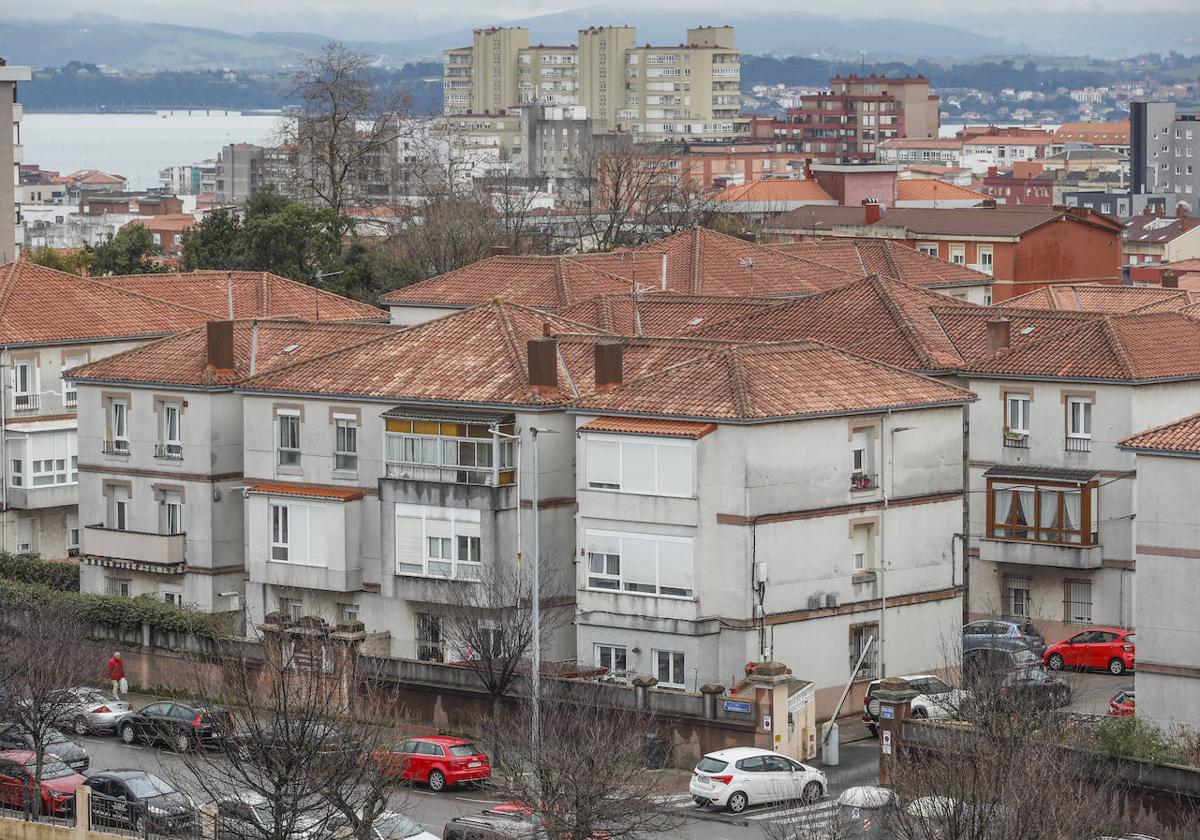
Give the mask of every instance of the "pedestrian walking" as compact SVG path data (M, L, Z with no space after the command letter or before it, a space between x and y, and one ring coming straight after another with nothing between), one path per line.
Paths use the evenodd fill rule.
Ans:
M112 692L119 700L122 692L127 692L127 683L122 658L120 652L114 652L105 665L105 675L112 683Z

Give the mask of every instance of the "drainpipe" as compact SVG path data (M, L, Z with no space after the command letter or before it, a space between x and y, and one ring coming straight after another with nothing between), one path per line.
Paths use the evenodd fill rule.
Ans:
M9 479L7 472L10 465L7 456L7 398L9 387L9 346L0 347L0 376L4 377L0 385L0 551L7 551L7 522L9 515L8 493Z
M964 405L962 410L963 414L962 455L962 496L963 500L962 527L962 608L964 626L970 622L970 501L969 428L969 405Z

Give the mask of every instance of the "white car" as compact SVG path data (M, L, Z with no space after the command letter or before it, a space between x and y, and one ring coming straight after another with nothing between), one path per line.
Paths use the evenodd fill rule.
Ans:
M697 804L702 806L713 805L737 813L744 811L748 805L787 801L816 802L827 793L827 779L823 772L772 751L753 747L737 747L706 754L694 769L688 790Z
M903 676L898 678L906 681L911 689L919 693L911 701L911 713L913 718L938 719L959 717L961 705L971 696L969 692L951 686L938 676L929 674ZM880 704L875 695L880 685L881 680L874 680L868 686L864 700L863 720L872 736L878 736Z

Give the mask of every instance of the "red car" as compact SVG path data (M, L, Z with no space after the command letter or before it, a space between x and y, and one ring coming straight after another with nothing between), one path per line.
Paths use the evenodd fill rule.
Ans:
M1135 668L1135 635L1133 631L1109 627L1096 627L1080 632L1067 639L1048 646L1043 655L1044 664L1051 669L1058 670L1067 667L1086 669L1104 669L1115 675L1120 675Z
M374 757L390 775L398 777L403 781L427 783L432 791L442 791L446 786L467 782L480 782L491 777L489 758L468 740L450 736L427 736L412 739L404 743L399 751L377 752Z
M54 756L44 755L40 791L43 814L65 816L73 813L75 791L79 786L87 784L86 778L72 769ZM13 809L21 810L34 790L35 764L35 754L29 750L0 751L0 802Z
M1130 686L1119 690L1115 696L1110 699L1109 709L1109 715L1114 717L1129 716L1133 716L1136 710L1135 695L1135 688Z

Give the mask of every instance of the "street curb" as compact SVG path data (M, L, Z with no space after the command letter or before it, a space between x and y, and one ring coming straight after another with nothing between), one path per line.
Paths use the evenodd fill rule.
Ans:
M750 826L749 821L744 819L726 818L708 810L685 811L678 809L661 809L683 814L686 818L718 823L746 828Z

